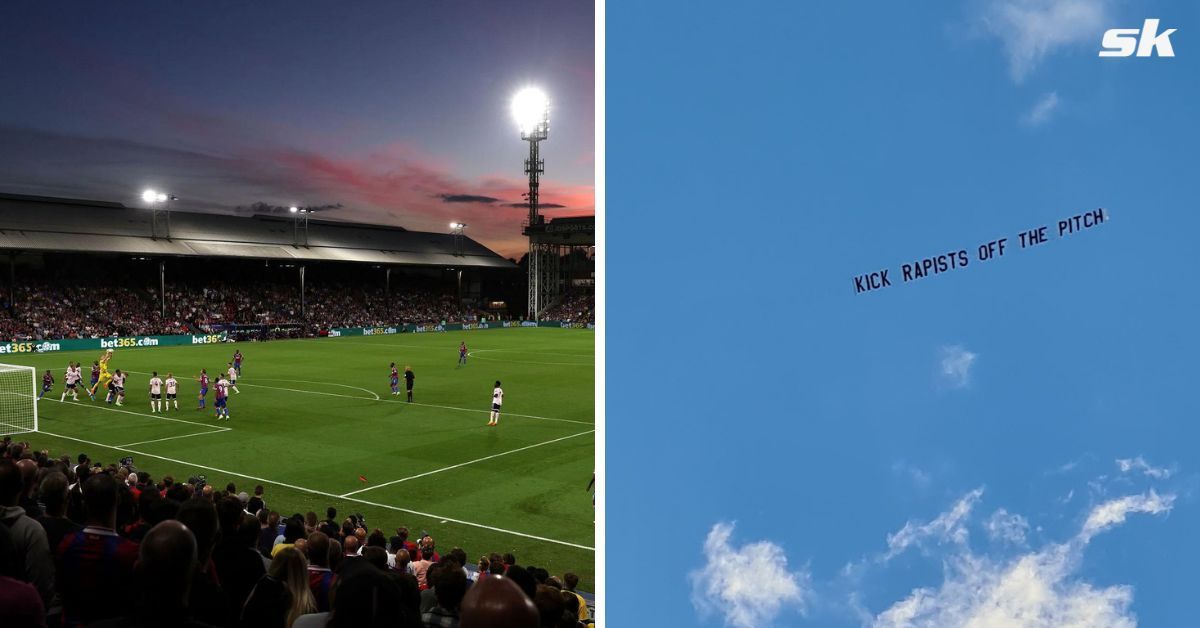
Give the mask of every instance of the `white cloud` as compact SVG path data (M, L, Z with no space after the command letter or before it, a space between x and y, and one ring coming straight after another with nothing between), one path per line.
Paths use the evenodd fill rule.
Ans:
M1023 545L1025 541L1025 535L1029 528L1029 524L1026 518L1021 515L1009 513L1003 507L996 511L985 521L984 526L990 539L994 541L1001 541L1016 545Z
M958 626L985 628L1021 627L1026 628L1133 628L1137 621L1130 611L1133 590L1127 586L1097 587L1073 577L1076 560L1068 546L1056 545L1039 552L1029 553L1007 562L999 562L983 557L967 554L947 561L944 568L945 580L939 588L920 588L878 615L873 623L875 627Z
M1151 491L1142 495L1130 495L1104 503L1094 509L1078 534L1065 543L1047 545L1037 551L1025 552L1009 559L996 559L975 554L964 543L953 556L943 560L943 582L937 587L921 587L874 617L871 624L880 628L958 626L993 628L1016 626L1027 628L1075 627L1080 628L1134 628L1137 618L1132 614L1133 588L1125 585L1099 587L1081 579L1077 574L1085 548L1094 535L1124 521L1127 514L1137 512L1156 514L1170 511L1175 495L1160 496ZM991 518L1003 512L1001 519L1012 520L1006 511L999 510ZM938 519L959 511L957 505Z
M1130 495L1104 502L1093 508L1084 524L1079 537L1085 542L1091 539L1094 535L1111 527L1124 522L1129 513L1141 513L1158 514L1171 511L1176 495L1170 494L1160 496L1153 489L1146 493L1139 495Z
M1166 479L1170 478L1173 472L1169 469L1162 467L1155 467L1150 464L1141 456L1131 459L1117 459L1116 463L1122 473L1128 473L1132 471L1140 471L1145 475L1157 479Z
M928 523L907 522L903 528L887 537L889 550L881 559L887 561L914 545L921 545L928 539L934 539L939 545L948 543L965 544L968 538L966 520L974 506L983 494L982 486L966 494L950 509Z
M1002 42L1008 57L1010 77L1019 84L1032 73L1044 58L1061 48L1077 45L1098 48L1102 34L1106 29L1116 27L1110 12L1111 0L992 0L986 3L981 19L984 28Z
M727 625L743 628L751 628L769 625L784 610L789 608L805 614L812 592L810 574L806 568L798 571L788 571L786 555L780 546L769 541L760 541L736 547L729 543L734 527L731 523L716 523L705 540L704 551L707 561L703 568L690 572L693 604L702 615L721 613Z
M915 486L920 489L924 489L928 488L932 480L931 474L912 464L904 460L898 460L892 466L892 472L897 475L910 479Z
M1059 106L1060 102L1057 92L1049 92L1037 101L1030 111L1025 114L1021 119L1022 123L1028 126L1037 126L1047 122Z
M961 346L956 345L941 348L941 373L943 377L952 387L959 388L967 387L970 380L970 370L978 355L965 349Z

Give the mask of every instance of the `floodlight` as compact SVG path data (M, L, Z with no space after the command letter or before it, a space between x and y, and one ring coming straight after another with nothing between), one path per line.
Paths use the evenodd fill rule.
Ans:
M512 112L520 130L524 134L528 134L536 130L538 126L547 121L549 104L547 96L539 89L535 87L528 87L519 91L514 97L512 103Z
M159 203L168 201L168 195L161 192L157 194L156 199Z
M294 206L290 206L289 211L292 213L297 213L298 211L298 207Z
M142 197L143 201L150 203L156 202L160 194L155 191L151 189L147 189L142 193Z

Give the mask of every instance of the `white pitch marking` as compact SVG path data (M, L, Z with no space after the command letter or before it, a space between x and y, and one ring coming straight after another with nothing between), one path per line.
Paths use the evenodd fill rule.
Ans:
M594 366L594 362L589 363L577 362L553 362L537 361L491 358L477 355L477 353L481 353L485 351L501 351L499 350L487 350L486 349L468 352L468 356L483 360L521 364L550 365L559 366L557 365L578 366Z
M363 388L337 384L332 384L366 391L375 396L372 398L320 391L298 389L257 384L239 383L239 386L251 386L306 394L310 394L388 403L405 403L409 405L447 409L467 412L490 413L490 410L485 410L414 402L410 403L395 399L382 399L375 393ZM504 416L571 423L583 425L595 425L591 422L506 412ZM305 381L303 380L285 380L261 378L265 381ZM325 384L328 382L312 382ZM136 373L134 370L126 372Z
M135 442L117 446L118 447L127 447L176 439L188 438L191 437L219 433L229 431L233 428L222 427L218 429L205 432L181 435Z
M76 407L95 409L128 414L142 417L152 419L176 422L201 426L211 428L216 426L210 424L173 418L140 412L138 412L90 404L79 403L77 404L70 404Z
M439 515L372 502L352 497L344 497L334 494L221 469L122 447L41 431L43 434L105 448L124 451L139 455L215 472L222 473L315 495L336 499L341 499L376 507L454 523L461 525L483 529L595 552L594 547L539 536L477 523L446 517Z
M595 429L587 431L510 450L465 462L445 467L361 489L342 494L343 498L364 492L435 474L514 453L554 443L584 435L594 433Z

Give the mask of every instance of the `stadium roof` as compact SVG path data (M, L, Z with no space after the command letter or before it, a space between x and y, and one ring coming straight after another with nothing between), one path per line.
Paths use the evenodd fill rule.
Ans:
M0 193L0 250L77 252L164 256L193 256L312 261L334 261L397 265L447 266L510 269L517 266L464 235L460 241L461 255L456 255L456 235L420 232L394 227L309 219L307 246L295 244L295 223L292 216L247 216L170 211L170 240L161 237L165 232L160 214L159 238L152 238L152 211L142 208L129 208L119 203L6 194Z

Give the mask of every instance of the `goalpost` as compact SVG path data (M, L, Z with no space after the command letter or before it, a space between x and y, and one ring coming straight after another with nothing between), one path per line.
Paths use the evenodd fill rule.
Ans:
M38 431L37 393L37 372L34 367L8 364L0 364L0 435L12 435Z

